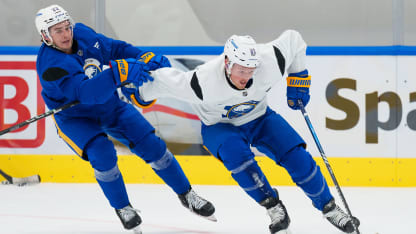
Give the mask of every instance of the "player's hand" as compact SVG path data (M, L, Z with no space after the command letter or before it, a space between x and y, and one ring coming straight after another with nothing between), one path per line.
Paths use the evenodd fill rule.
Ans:
M156 100L151 100L153 101L146 102L142 100L139 91L140 90L132 85L128 84L120 88L123 94L128 100L130 102L134 104L139 107L143 108L147 108L151 106L155 103Z
M126 59L112 60L110 62L110 66L113 72L114 77L117 87L123 86L128 83L132 83L136 88L141 86L144 83L148 81L153 81L153 77L150 76L147 71L149 70L148 65L138 60L133 58L128 58L130 59Z
M164 56L160 55L156 55L152 52L148 52L142 55L137 58L138 60L143 62L147 64L148 66L149 71L155 70L159 68L166 67L171 67L171 65L168 59Z
M305 69L304 71L296 73L291 73L287 78L287 103L289 107L295 110L301 109L298 103L299 98L301 100L304 106L306 106L310 100L309 89L311 82L311 78L308 74L308 71Z

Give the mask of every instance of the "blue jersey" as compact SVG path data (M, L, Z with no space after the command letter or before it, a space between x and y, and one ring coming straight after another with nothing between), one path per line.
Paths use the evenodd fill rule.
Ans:
M116 85L110 69L103 71L103 65L108 65L110 60L125 58L135 58L144 52L125 42L108 38L101 34L96 33L95 31L81 23L77 23L74 28L73 33L74 42L72 48L74 53L70 54L66 54L50 46L43 44L38 52L37 63L37 70L42 87L42 95L45 102L49 109L53 109L73 101L78 100L81 104L60 112L59 115L83 117L94 117L107 112L111 112L114 107L121 101L118 96L116 90Z

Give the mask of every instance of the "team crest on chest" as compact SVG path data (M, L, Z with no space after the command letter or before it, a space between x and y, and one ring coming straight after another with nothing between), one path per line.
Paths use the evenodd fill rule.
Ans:
M99 73L101 72L100 63L97 59L93 58L89 58L87 59L86 59L84 64L85 64L83 68L84 70L85 75L89 77L90 79L95 76Z
M260 101L252 101L242 103L231 106L225 106L225 108L224 109L228 112L224 115L223 113L222 117L225 118L232 119L240 117L252 111L256 106L259 102Z

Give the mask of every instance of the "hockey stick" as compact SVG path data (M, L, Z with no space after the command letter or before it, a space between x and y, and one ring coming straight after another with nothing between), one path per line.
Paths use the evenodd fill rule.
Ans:
M317 147L325 164L332 179L339 195L342 201L347 212L351 219L357 234L360 234L359 230L354 220L351 212L344 196L338 183L333 171L325 154L314 129L308 115L302 102L299 98L298 100L298 104L310 131L313 137Z
M26 177L19 178L10 176L0 169L0 175L1 175L7 180L1 183L4 184L14 184L19 186L23 186L29 184L35 184L40 183L41 179L39 175L34 175Z
M67 109L80 103L78 102L80 101L76 101L69 103L62 106L58 108L53 109L37 116L31 118L27 120L8 128L0 131L0 136L20 128L34 122L66 109ZM41 180L39 175L35 175L27 177L19 178L10 176L0 169L0 175L1 175L7 180L2 182L2 184L15 184L19 186L23 186L29 184L33 184L40 183L40 179Z
M61 111L69 108L78 104L79 104L79 101L74 101L70 103L68 103L58 108L53 109L37 116L31 118L27 120L8 128L0 131L0 136L20 128L34 122L51 115L57 113Z

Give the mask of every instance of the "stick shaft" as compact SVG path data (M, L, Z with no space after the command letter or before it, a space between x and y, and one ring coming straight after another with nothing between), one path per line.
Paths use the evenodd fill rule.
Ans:
M69 108L78 104L79 104L79 101L76 101L69 103L62 106L58 108L54 109L51 110L37 116L33 117L29 119L6 129L0 131L0 136L25 126L29 124L37 121L53 114L57 113L61 111Z
M309 129L313 137L317 147L325 164L329 173L338 193L339 197L340 197L347 212L351 219L353 217L349 207L338 182L332 169L322 147L315 131L309 117L301 100L297 100L300 107L300 109L303 115ZM356 230L356 234L360 234L360 233L357 226L356 226L355 222L352 222Z

